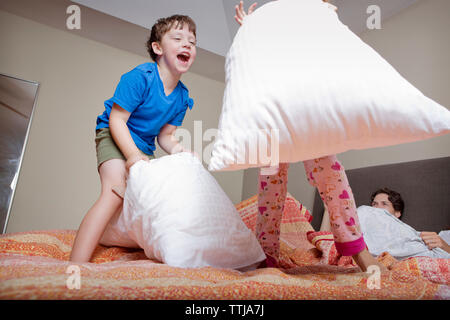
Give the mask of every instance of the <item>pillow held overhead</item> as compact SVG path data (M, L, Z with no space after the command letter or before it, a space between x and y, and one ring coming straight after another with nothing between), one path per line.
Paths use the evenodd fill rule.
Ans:
M238 31L226 58L226 85L218 134L212 152L209 169L213 171L236 170L277 164L277 162L297 162L343 152L352 149L364 149L406 143L430 138L450 132L450 111L427 97L400 75L390 64L339 21L337 14L320 0L278 0L266 4L247 17L243 25Z

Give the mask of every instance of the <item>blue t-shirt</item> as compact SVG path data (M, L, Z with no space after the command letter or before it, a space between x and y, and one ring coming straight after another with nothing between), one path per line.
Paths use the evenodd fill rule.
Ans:
M105 107L105 111L97 117L97 123L96 130L99 129L109 127L109 118L113 104L115 103L127 111L131 113L127 125L131 135L137 147L145 153L152 154L155 149L155 139L164 125L169 124L176 126L180 126L185 116L187 108L192 109L194 101L189 97L189 91L180 80L177 85L170 95L166 96L162 82L160 78L156 63L145 63L122 75L113 97L104 102Z

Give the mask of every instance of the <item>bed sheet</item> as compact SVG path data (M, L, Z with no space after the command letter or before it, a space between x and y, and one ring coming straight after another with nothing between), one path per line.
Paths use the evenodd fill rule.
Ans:
M314 231L310 224L311 216L307 209L288 194L281 226L281 268L263 268L245 272L207 267L203 268L175 268L147 259L142 249L97 246L90 263L74 264L68 261L73 241L76 234L76 230L45 230L6 234L0 236L0 299L195 299L353 299L450 299L449 259L438 259L417 257L399 261L384 252L377 259L389 268L389 272L381 274L378 288L368 285L373 274L361 272L349 258L339 256L332 250L333 243L327 240L330 235ZM256 195L236 206L243 220L250 229L254 230L257 212ZM79 270L80 288L73 288L71 280L75 274L69 267L75 265Z

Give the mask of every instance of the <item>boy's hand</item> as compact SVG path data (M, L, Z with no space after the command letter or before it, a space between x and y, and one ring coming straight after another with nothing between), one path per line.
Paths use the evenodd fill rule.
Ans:
M137 162L141 160L147 161L151 160L148 157L140 153L132 155L130 158L127 159L126 164L126 169L128 173L129 171L129 169Z
M251 5L248 10L248 13L246 14L244 9L243 6L243 1L240 1L239 5L236 5L235 8L236 12L235 19L240 25L242 25L245 17L253 12L257 4L256 2Z

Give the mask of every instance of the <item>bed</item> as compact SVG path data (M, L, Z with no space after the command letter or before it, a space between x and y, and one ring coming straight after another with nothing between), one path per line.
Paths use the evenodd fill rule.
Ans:
M344 299L450 299L450 260L419 257L398 261L385 252L376 259L388 267L389 272L381 275L379 288L367 285L372 274L361 272L349 257L341 257L336 251L330 234L314 230L311 224L312 214L290 195L288 195L281 225L281 268L263 268L245 272L227 269L210 268L188 269L175 268L147 259L142 249L97 246L90 263L77 264L80 274L80 288L72 286L69 280L74 273L68 260L76 230L46 230L4 234L0 238L0 299L19 300L53 300L88 299L97 300L118 299L122 300L141 299L176 300L203 299L224 299L228 300L245 299ZM257 199L255 195L236 206L244 222L250 229L254 230L257 211Z

